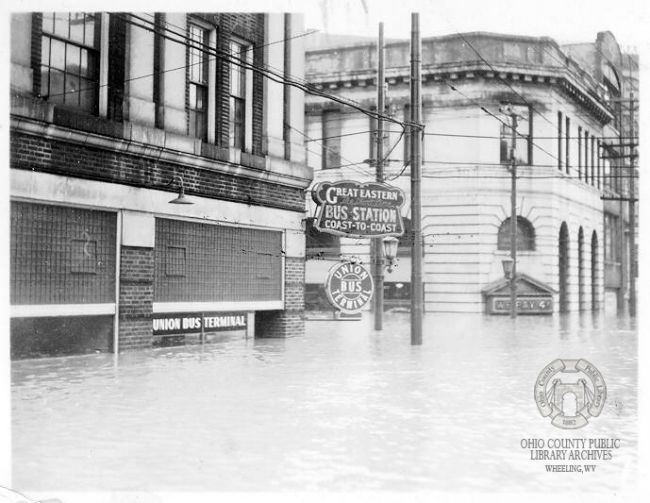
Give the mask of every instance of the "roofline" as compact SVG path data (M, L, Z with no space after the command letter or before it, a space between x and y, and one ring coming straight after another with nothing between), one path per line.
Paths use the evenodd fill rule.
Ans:
M440 41L449 40L457 38L465 38L484 37L496 39L505 39L521 41L526 41L545 42L554 45L561 50L561 45L553 38L547 36L535 37L537 36L520 35L482 31L473 31L471 32L459 32L448 34L422 37L422 43L429 41ZM378 42L370 37L368 41L363 41L342 43L326 47L309 49L305 51L305 54L324 52L340 49L349 49L365 47L375 47ZM396 46L410 43L409 39L406 38L402 39L387 39L384 46Z

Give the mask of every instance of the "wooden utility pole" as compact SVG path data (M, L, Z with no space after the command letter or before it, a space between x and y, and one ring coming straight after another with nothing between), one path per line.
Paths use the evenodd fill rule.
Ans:
M636 239L635 234L636 230L635 187L636 166L635 145L635 126L634 122L635 118L634 111L635 102L633 93L630 93L630 99L629 103L630 109L630 122L629 133L630 149L629 198L629 227L630 239L629 262L629 312L630 316L636 316L636 276L637 272L636 253Z
M510 299L511 303L510 318L516 318L517 314L517 309L516 305L517 299L517 285L516 281L517 267L517 210L516 206L517 192L517 173L516 150L517 120L517 116L514 110L510 109L511 127L511 147L510 151L511 173L511 221L510 244L510 251L512 262L512 272L510 280Z
M617 258L620 262L620 285L617 295L617 314L622 315L625 313L627 288L629 275L628 274L628 256L626 252L625 221L625 203L624 199L625 179L625 158L622 145L625 143L623 127L624 119L623 110L624 98L621 100L612 100L613 102L620 101L618 113L618 128L619 138L618 153L615 168L616 190L621 197L619 203L617 224L618 242L618 254Z
M378 56L377 89L377 109L378 115L376 133L376 181L383 184L384 178L383 166L384 158L384 126L382 116L385 110L385 94L384 29L383 22L379 22L379 35L377 48ZM374 314L375 330L383 330L384 293L384 277L382 251L382 242L380 237L373 240L374 270Z
M411 275L411 345L422 345L423 303L424 305L422 261L423 245L421 227L421 149L422 133L421 116L422 112L421 93L421 43L418 13L412 13L411 22L411 64L410 81L411 101L410 105L411 113L410 135L411 143L411 157L410 161L411 179L411 208L413 241L411 257L412 266Z

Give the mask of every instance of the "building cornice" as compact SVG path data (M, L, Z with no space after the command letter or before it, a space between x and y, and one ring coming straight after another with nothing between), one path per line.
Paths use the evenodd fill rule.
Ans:
M303 189L309 186L311 182L311 170L302 166L297 167L287 161L270 158L266 158L269 169L254 169L232 162L217 160L155 144L117 138L84 131L77 130L34 119L16 114L12 114L10 126L12 131L18 132L42 138L60 141L142 157L184 166L189 166L226 175ZM272 169L278 164L282 164L281 168L289 172L291 168L301 174L284 173Z
M541 84L553 86L563 92L575 102L591 111L596 119L605 125L614 119L613 113L603 103L604 99L581 85L567 69L549 66L527 65L487 64L481 61L470 62L426 65L422 67L422 78L423 84L451 81L468 81L478 78L508 83ZM354 88L375 87L376 73L367 69L358 71L323 73L308 75L308 79L317 89L332 92ZM404 68L387 68L386 73L386 80L389 85L407 85L409 81L409 70ZM309 109L314 103L307 103Z

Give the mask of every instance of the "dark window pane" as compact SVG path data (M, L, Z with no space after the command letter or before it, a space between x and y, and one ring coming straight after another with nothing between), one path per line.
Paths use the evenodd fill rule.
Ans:
M70 72L78 74L80 66L80 48L71 44L67 44L66 51L66 72Z
M517 250L524 251L535 251L535 231L533 225L526 219L522 217L517 217L517 223L516 246ZM500 250L510 250L511 237L511 220L508 216L502 223L498 231L498 237L497 248Z
M82 68L85 67L85 68L81 73L81 75L93 80L98 80L98 73L99 67L98 62L98 58L96 54L90 51L82 50L81 59L82 64Z
M52 39L51 43L50 62L50 66L61 70L65 70L65 54L66 44L63 42L58 40Z
M189 130L188 132L189 136L196 137L196 117L197 113L193 110L189 110Z
M325 138L322 143L322 149L323 169L328 169L340 167L341 163L341 119L339 113L335 111L327 111L322 115L323 127L323 137Z
M57 103L63 103L64 97L64 72L54 69L50 70L50 78L49 93L48 100Z
M195 108L198 109L203 110L205 107L205 88L196 86L196 97Z
M64 102L67 104L77 105L79 102L79 76L71 74L66 74L65 83L65 97Z
M97 102L97 93L96 82L85 79L80 79L79 105L82 109L87 111L91 113L95 113L95 105Z
M245 140L245 102L235 97L231 97L231 106L230 110L232 127L231 128L231 138L230 145L235 148L243 148Z
M87 77L92 78L92 76L88 75L89 71L88 60L88 51L84 50L80 50L80 56L79 75Z
M42 66L41 69L41 85L40 92L41 96L46 97L48 96L49 92L49 69L46 67Z

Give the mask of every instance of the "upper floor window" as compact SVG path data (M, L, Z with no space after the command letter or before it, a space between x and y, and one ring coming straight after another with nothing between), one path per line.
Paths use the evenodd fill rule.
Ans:
M565 152L564 150L565 157L565 161L566 173L570 175L570 167L571 163L570 154L570 135L571 123L569 117L565 117Z
M189 50L189 134L200 139L207 139L209 82L208 81L209 68L208 64L209 60L208 54L205 49L208 45L209 41L209 30L197 25L189 25L189 36L192 43Z
M563 129L562 131L564 121L563 118L563 113L559 110L557 114L558 115L557 136L557 166L559 170L562 170L562 147L564 138L563 137Z
M98 112L99 75L100 15L93 13L68 12L64 13L43 13L42 22L41 51L41 96L51 102L72 106L94 114Z
M517 122L515 146L515 158L518 164L529 165L533 163L532 154L532 119L531 108L527 105L512 105L510 108L517 118ZM501 163L511 162L512 134L511 117L506 117L504 121L506 124L501 125L500 160Z
M582 132L582 127L578 125L577 132L577 148L578 160L577 164L578 170L578 179L582 179L582 137L583 137Z
M230 134L229 141L230 147L238 148L245 151L250 149L251 139L252 115L252 71L246 67L246 63L251 63L252 57L251 45L237 41L230 41L230 52L233 57L230 68L230 96L229 100L230 110Z
M324 111L322 115L322 130L323 134L322 145L322 169L331 169L341 167L341 116L338 111Z
M517 215L516 247L518 251L535 251L535 230L531 222L525 218ZM510 250L511 242L511 220L509 216L502 223L499 228L497 246L498 250Z

